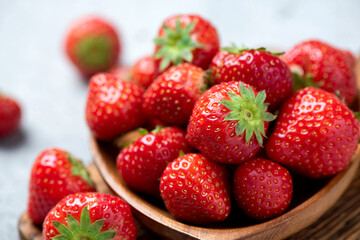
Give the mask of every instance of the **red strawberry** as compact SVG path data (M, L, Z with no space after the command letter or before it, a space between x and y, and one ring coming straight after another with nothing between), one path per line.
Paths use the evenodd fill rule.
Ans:
M188 222L196 224L200 224L225 220L230 212L231 205L230 200L229 185L227 177L227 173L224 167L214 162L208 160L200 154L191 153L178 158L168 165L161 177L160 186L161 195L166 207L175 218Z
M0 138L4 137L9 134L15 131L19 128L21 117L21 109L17 101L9 97L4 96L0 94Z
M176 15L168 18L164 21L163 26L159 29L158 36L155 40L156 48L154 57L160 60L156 62L159 68L160 72L164 71L169 65L176 65L185 61L191 63L204 69L208 68L212 59L219 50L220 43L217 31L211 23L197 15Z
M291 96L293 84L291 71L287 65L278 57L262 48L256 49L240 49L235 46L226 49L226 51L220 51L212 60L211 68L213 73L214 81L217 83L232 81L240 81L252 85L258 91L265 90L267 95L267 101L270 105L270 110L275 110L286 99Z
M112 74L121 79L130 81L132 80L130 75L130 71L129 67L125 66L116 66L110 69L109 69L108 73Z
M86 121L93 135L102 140L109 140L119 135L139 126L145 122L144 114L142 110L142 101L143 89L134 83L122 80L113 75L104 73L93 75L90 82L86 107Z
M343 50L343 55L344 53L345 57L350 65L350 66L355 67L356 65L356 58L352 52L348 50Z
M218 162L236 164L241 163L253 157L262 145L264 136L268 126L268 121L274 120L275 116L267 112L266 95L265 91L257 92L249 85L244 84L240 82L233 81L219 84L214 86L205 92L197 102L195 106L188 125L186 138L191 145L201 151L205 157Z
M278 216L284 212L291 202L293 191L293 184L291 176L288 170L280 165L271 161L261 158L256 158L248 161L238 167L234 174L234 194L235 200L239 206L250 217L260 220L264 220Z
M359 122L353 112L341 101L334 94L312 87L308 87L297 92L283 105L280 111L278 120L274 131L271 135L266 145L266 151L269 158L307 176L317 178L329 176L333 175L342 170L346 167L357 148L360 136Z
M87 192L95 190L91 179L87 171L79 160L74 157L67 152L56 148L49 148L40 153L33 165L31 172L29 188L29 194L28 207L27 211L30 218L34 223L42 223L47 213L63 198L69 194L80 192Z
M43 240L58 239L66 239L107 240L135 240L137 235L135 223L129 205L123 200L117 197L102 193L79 193L69 195L60 201L47 215L43 225Z
M131 70L131 77L135 83L136 83L145 88L146 88L151 84L158 74L158 70L155 65L155 62L152 56L146 56L141 58L137 61L135 63L132 67Z
M190 64L185 63L173 67L161 74L149 87L145 92L144 96L143 107L148 116L158 119L166 123L170 124L183 125L187 124L196 100L201 96L206 85L204 75L204 71L200 68Z
M357 89L356 84L356 79L351 58L348 54L325 43L315 40L303 42L295 46L284 54L283 58L288 65L293 68L295 67L299 67L303 73L304 79L300 79L297 87L298 89L308 85L310 80L312 86L316 85L325 90L334 93L338 91L340 96L345 99L346 104L350 104L355 98Z
M96 73L108 70L110 68L116 64L121 49L120 41L117 32L111 24L102 18L93 16L89 16L80 19L73 23L66 37L65 49L68 56L72 62L85 77L89 77Z
M121 150L121 151L117 158L117 167L120 174L124 181L131 187L136 190L158 196L159 194L159 183L161 175L168 163L169 163L178 157L180 152L186 153L190 152L191 149L185 139L185 133L180 129L176 127L168 127L160 129L158 128L149 134L145 129L145 135L130 145Z

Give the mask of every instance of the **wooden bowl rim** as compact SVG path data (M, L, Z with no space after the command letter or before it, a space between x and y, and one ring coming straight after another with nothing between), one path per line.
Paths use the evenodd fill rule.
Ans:
M265 229L273 229L280 225L290 221L300 213L314 205L326 196L332 194L336 194L335 200L330 205L332 206L345 190L347 188L355 174L359 164L360 154L360 143L349 165L342 171L333 177L328 183L312 196L299 205L280 216L274 219L265 222L250 226L234 228L208 228L190 225L181 222L171 217L170 213L146 201L133 191L124 185L117 184L118 180L114 179L108 171L105 163L102 162L102 157L99 145L95 137L91 135L90 140L91 151L92 151L94 157L94 161L107 184L121 197L126 201L136 210L147 217L160 224L193 237L199 237L194 233L205 232L219 236L222 234L230 235L229 234L237 233L239 238L241 237L240 230L244 232L244 237L249 236ZM326 210L317 215L313 220L306 223L300 228L304 228L309 225L321 216ZM335 186L343 184L344 188L342 191L335 193L333 191ZM286 236L296 232L296 231L290 233Z

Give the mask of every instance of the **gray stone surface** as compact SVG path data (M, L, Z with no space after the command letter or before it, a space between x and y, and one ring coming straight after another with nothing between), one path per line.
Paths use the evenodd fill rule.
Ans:
M254 46L266 45L285 49L304 39L313 38L323 39L335 45L350 49L356 53L360 52L360 1L355 0L351 1L268 1L264 0L246 1L198 1L184 0L176 2L172 1L94 1L76 0L50 1L46 0L38 1L0 0L0 90L18 99L22 106L23 116L21 130L8 138L0 140L0 239L18 239L16 227L17 219L26 208L28 192L28 179L32 163L37 155L44 149L53 146L65 149L84 160L88 165L92 160L88 145L89 133L84 121L84 108L87 89L87 83L81 79L64 56L63 47L63 38L67 28L71 21L85 14L97 14L108 17L119 29L124 45L122 59L125 64L130 64L142 55L151 53L153 49L152 39L164 18L175 13L198 13L209 19L218 29L223 45L228 45L232 42Z

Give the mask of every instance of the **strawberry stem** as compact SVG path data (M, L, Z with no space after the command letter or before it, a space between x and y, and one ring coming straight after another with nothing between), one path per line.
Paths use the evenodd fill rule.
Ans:
M75 176L79 176L89 184L92 186L94 186L94 184L88 172L81 161L77 159L71 155L69 154L67 157L70 162L72 166L72 174Z
M222 50L231 53L236 54L240 54L245 51L255 50L269 53L276 56L280 56L281 55L285 53L283 52L273 52L267 51L265 47L260 47L255 49L253 48L249 48L243 47L239 48L238 46L233 43L232 44L230 47L224 47L220 49Z
M105 221L105 219L96 220L94 223L90 224L90 215L88 210L86 206L82 210L80 218L80 223L75 219L68 212L67 217L68 226L65 225L57 221L52 221L53 225L60 234L52 238L54 240L109 240L115 237L117 233L116 231L112 230L105 231L101 232L100 231Z
M110 41L107 37L101 36L88 36L79 42L76 49L76 53L79 58L84 65L88 67L101 68L106 67L110 59L111 45Z
M232 111L224 118L224 121L237 121L235 129L236 135L238 136L245 133L245 139L247 144L253 135L255 134L257 140L261 147L263 144L263 137L266 137L264 127L264 121L272 121L277 117L271 113L267 111L268 104L264 102L266 98L266 94L264 90L259 92L256 97L254 91L250 86L246 87L244 83L240 82L239 83L240 96L232 92L226 92L231 100L221 100L219 103Z
M155 59L162 59L160 63L160 71L165 70L171 63L176 65L181 63L184 61L188 62L192 62L193 56L192 51L197 48L201 48L202 46L201 44L191 39L190 35L195 26L195 22L191 22L183 27L182 28L179 17L176 21L175 29L171 29L168 25L162 25L165 33L165 37L158 37L154 39L156 45L161 46L154 56Z
M295 92L303 88L311 86L314 87L318 88L320 87L318 83L314 82L314 79L312 75L310 74L306 74L303 76L296 72L292 72L293 78L294 87L293 88L293 92Z

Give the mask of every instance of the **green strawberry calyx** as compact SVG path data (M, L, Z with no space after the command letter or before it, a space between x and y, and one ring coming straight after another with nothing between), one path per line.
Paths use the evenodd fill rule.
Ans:
M188 24L184 26L181 26L180 19L177 19L176 22L175 29L173 29L168 26L164 24L163 27L165 35L164 37L158 37L154 39L156 45L160 46L160 49L155 53L154 58L157 59L162 59L160 63L160 71L165 70L171 63L176 65L182 63L183 61L192 62L193 58L193 54L192 51L197 48L202 48L203 46L199 43L193 40L190 35L195 26L195 22L193 21Z
M302 76L301 74L295 71L292 72L293 78L293 92L295 92L306 87L312 86L313 87L320 88L319 84L318 83L314 81L314 78L312 74L306 74Z
M81 161L77 159L73 156L69 154L67 157L70 162L72 166L72 174L75 176L79 176L89 184L92 186L94 186L94 184L89 174L89 173Z
M82 210L80 218L80 223L76 220L75 220L73 216L68 213L67 216L68 227L65 225L57 221L52 221L53 225L60 234L51 238L54 240L109 240L114 238L118 231L110 230L100 232L103 225L105 219L97 220L90 225L90 215L86 206Z
M254 50L260 51L272 54L272 55L279 56L285 53L283 52L273 52L267 51L265 47L253 48L241 47L241 48L236 45L234 43L229 47L224 47L220 49L222 50L231 53L236 54L240 54L245 51L249 51Z
M263 144L263 137L266 137L264 126L264 121L271 122L277 117L271 113L267 111L268 104L264 102L266 98L266 94L264 90L259 92L256 97L253 90L250 86L246 87L244 83L239 82L239 88L241 96L232 92L227 92L228 97L229 95L230 100L221 100L219 103L230 110L232 110L224 119L224 121L238 121L235 128L236 135L238 136L245 133L245 139L247 144L255 133L257 141L261 147Z
M106 67L111 59L111 42L109 38L104 36L88 36L80 41L76 47L76 54L80 60L83 65L87 67L98 68L102 68Z

